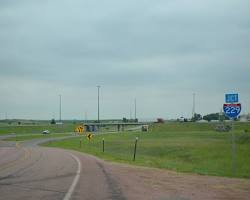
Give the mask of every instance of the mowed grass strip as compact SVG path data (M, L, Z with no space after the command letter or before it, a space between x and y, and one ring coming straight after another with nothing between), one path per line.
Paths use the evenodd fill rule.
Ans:
M0 126L0 135L15 133L18 134L30 134L41 133L45 130L49 130L51 134L52 133L61 133L70 132L74 132L76 126L78 125L72 124L54 125L49 124L47 125L16 125Z
M198 174L233 177L250 178L250 133L245 133L240 130L235 130L236 138L236 174L232 174L231 155L231 133L221 133L213 131L169 131L171 130L164 131L164 127L157 127L147 133L137 132L127 132L103 135L95 135L91 141L87 140L86 136L82 136L82 147L80 147L80 138L76 138L49 143L45 145L52 147L58 147L80 151L95 155L106 160L133 164L138 165L161 168L175 170L181 172L190 172ZM137 160L133 161L133 154L135 141L135 137L139 137L136 159ZM105 153L102 152L102 138L105 138Z
M18 135L15 137L13 137L5 139L5 141L22 141L35 139L46 138L54 138L68 136L73 135L70 133L58 133L56 134L38 134L22 135Z

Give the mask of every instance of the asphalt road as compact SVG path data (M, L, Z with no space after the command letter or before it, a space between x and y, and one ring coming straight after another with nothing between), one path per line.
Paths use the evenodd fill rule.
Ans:
M72 152L59 149L38 147L37 144L44 140L39 139L30 141L22 143L8 142L0 141L0 199L20 199L46 199L50 200L55 199L62 199L66 200L73 199L84 199L89 200L100 199L114 199L121 200L125 199L115 180L106 170L102 161L90 156L85 156L76 152Z
M249 199L250 193L250 181L246 179L236 179L220 177L201 176L190 174L177 173L172 171L130 166L123 164L118 164L106 162L93 156L73 151L51 148L40 147L36 145L45 140L38 139L21 143L0 141L0 199L8 200L23 199L27 200L31 199L54 200L107 200L179 200L203 200L238 199L245 200Z

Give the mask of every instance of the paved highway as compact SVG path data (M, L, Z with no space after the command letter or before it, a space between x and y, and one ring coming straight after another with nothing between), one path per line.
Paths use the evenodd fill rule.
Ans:
M85 156L76 152L72 152L59 149L38 147L36 144L44 140L32 140L21 144L13 142L0 142L0 189L1 199L46 199L50 200L55 199L62 199L66 200L73 199L87 199L91 200L96 199L125 199L115 180L106 170L102 161L90 156ZM84 173L84 177L80 175Z
M9 200L21 199L66 200L104 200L108 199L119 200L124 200L128 199L135 200L182 200L235 199L248 199L250 195L250 180L224 178L182 174L166 170L162 170L131 166L122 164L116 164L103 161L93 156L88 155L76 152L52 148L38 147L37 144L42 141L40 139L17 144L14 142L5 142L0 140L0 199Z

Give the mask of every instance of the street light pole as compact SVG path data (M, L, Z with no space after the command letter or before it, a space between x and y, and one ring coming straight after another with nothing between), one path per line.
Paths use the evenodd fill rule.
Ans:
M59 120L61 123L61 93L59 96Z
M134 101L135 107L135 122L137 118L136 114L137 116L137 106L136 97Z
M97 86L98 90L98 123L100 123L100 116L99 113L100 115L99 110L99 91L101 86Z
M194 120L195 114L195 93L193 93L193 102L192 113L192 117Z

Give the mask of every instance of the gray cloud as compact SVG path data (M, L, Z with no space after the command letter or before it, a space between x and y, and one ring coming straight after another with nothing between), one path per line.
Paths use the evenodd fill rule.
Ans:
M0 4L0 92L5 95L0 101L1 108L0 112L10 112L13 117L46 118L51 118L52 113L57 113L56 102L58 94L62 93L64 98L68 99L64 105L65 113L65 118L82 118L84 111L88 110L89 118L94 118L96 114L96 85L101 84L103 93L103 117L121 117L128 114L134 98L137 97L141 108L139 117L155 117L159 115L170 118L185 115L190 116L192 103L192 93L197 92L197 112L205 113L218 111L223 103L224 93L232 91L240 92L245 108L245 112L250 112L249 88L250 60L249 56L250 44L250 23L248 9L250 5L248 0L198 1L185 0L145 1L147 0L121 2L112 0L103 2L97 1L60 1L2 0ZM33 96L42 97L33 101ZM168 106L175 103L180 106Z

